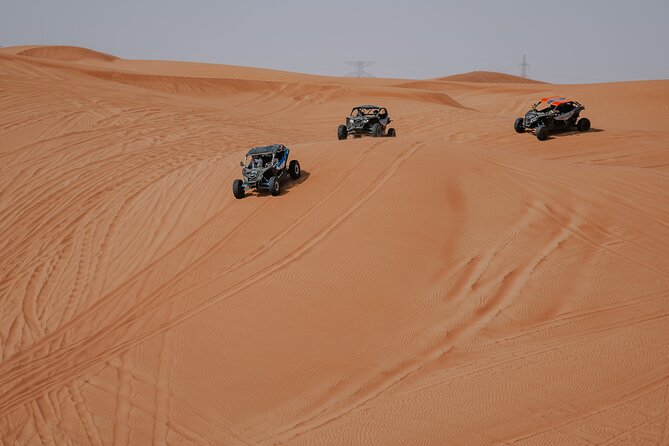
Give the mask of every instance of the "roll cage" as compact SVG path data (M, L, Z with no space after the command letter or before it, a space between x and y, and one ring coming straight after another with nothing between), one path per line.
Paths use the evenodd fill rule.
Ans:
M378 116L382 118L388 115L387 108L371 105L365 105L361 106L355 107L351 110L350 117L367 117Z
M246 168L262 168L272 166L276 169L282 169L285 165L287 158L288 160L289 149L283 145L272 145L270 146L265 146L255 147L249 150L245 156L245 159L243 163Z
M562 113L568 112L574 108L579 108L582 110L586 108L576 101L572 100L562 97L549 97L547 98L542 98L537 102L532 105L532 109L536 110L540 113L544 113L553 110L557 110L557 112ZM538 107L543 105L543 108L537 109Z

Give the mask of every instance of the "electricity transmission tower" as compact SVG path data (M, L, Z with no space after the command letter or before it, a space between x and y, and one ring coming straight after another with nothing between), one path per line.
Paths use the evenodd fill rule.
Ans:
M349 61L344 62L356 69L352 72L346 75L349 77L356 77L360 78L365 77L375 77L369 73L365 69L366 67L376 62L373 61Z
M521 67L521 77L526 78L527 78L527 70L530 65L527 63L527 59L525 54L523 54L522 61L522 63L518 65Z

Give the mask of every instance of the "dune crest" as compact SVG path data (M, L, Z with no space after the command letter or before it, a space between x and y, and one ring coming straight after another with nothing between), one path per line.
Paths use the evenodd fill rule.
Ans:
M486 71L473 71L471 72L451 75L434 79L440 81L466 82L483 83L543 83L543 82L518 76L503 73Z
M60 61L72 62L84 60L98 60L108 62L112 62L118 59L117 57L104 53L84 48L73 46L37 46L18 52L17 55L55 60Z

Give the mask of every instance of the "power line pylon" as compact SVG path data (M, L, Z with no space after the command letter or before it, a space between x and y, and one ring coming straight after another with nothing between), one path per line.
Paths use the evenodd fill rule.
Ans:
M521 67L521 77L526 78L527 78L527 70L530 65L527 63L527 59L525 54L523 54L522 61L522 63L518 65Z
M360 78L365 77L375 77L365 70L365 68L374 63L374 61L347 61L346 63L356 69L352 72L346 75L348 77L356 77Z

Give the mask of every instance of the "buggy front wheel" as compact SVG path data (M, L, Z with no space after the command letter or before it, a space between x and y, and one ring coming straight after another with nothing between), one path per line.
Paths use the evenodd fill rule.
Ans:
M372 125L371 129L371 133L372 137L378 137L382 136L382 129L380 124L378 123L376 123Z
M523 133L525 132L525 128L523 124L524 120L523 118L517 118L514 123L514 128L517 133Z
M339 140L346 140L348 135L347 128L345 125L339 125L337 133L338 139Z
M280 183L277 177L275 176L274 176L269 179L268 183L268 187L270 192L272 196L276 196L279 195L280 191Z
M233 194L235 198L239 199L243 198L245 194L245 190L243 186L243 181L239 179L237 179L233 181L233 187L232 185Z
M548 129L545 125L541 124L536 127L535 134L538 140L543 141L545 141L548 137Z

